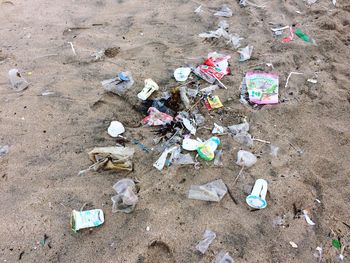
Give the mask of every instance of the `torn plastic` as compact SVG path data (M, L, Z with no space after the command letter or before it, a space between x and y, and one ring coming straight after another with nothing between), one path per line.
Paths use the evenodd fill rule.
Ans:
M222 37L223 38L226 40L226 43L231 45L236 49L240 47L240 41L244 39L239 36L240 35L235 34L231 34L227 32L224 28L221 27L214 31L210 31L206 33L203 33L199 34L199 37L204 38L218 38L218 39Z
M194 114L195 121L197 125L197 126L201 126L204 125L205 121L205 117L201 114L198 113Z
M88 153L90 160L95 163L87 170L92 170L97 171L101 169L108 170L125 170L132 171L133 165L131 160L133 156L134 152L134 148L113 146L111 147L97 147Z
M223 159L222 161L223 151L221 150L219 150L215 152L214 165L215 166L223 166Z
M180 87L180 94L181 100L185 106L186 109L189 109L191 106L189 98L187 96L187 88L185 86L181 86L183 87Z
M159 90L159 88L158 84L151 79L145 79L144 84L145 82L145 85L142 91L137 95L139 99L143 100L147 100L148 97L155 91Z
M185 154L182 154L180 153L174 158L173 163L177 165L190 165L195 164L195 162L193 158L189 153Z
M29 84L21 75L18 70L19 69L13 69L9 70L8 74L12 89L18 92L25 90L27 87L28 89Z
M234 262L233 258L229 255L229 253L225 251L221 251L215 258L212 262L213 263L232 263Z
M104 80L101 83L103 87L106 91L111 92L120 96L124 94L125 92L131 88L134 83L134 81L130 72L126 71L127 72L122 72L118 73L117 77L112 79Z
M142 120L143 124L146 124L150 126L158 126L167 124L172 122L173 121L173 117L165 113L161 112L156 108L154 107L150 107L148 110L149 115Z
M92 209L94 210L79 211L73 210L71 216L71 226L73 231L76 232L81 229L87 228L96 227L104 223L104 215L102 210L100 209Z
M153 165L157 170L161 171L164 167L166 163L167 159L169 153L171 153L179 148L179 146L173 146L173 147L165 149L164 151L159 158Z
M231 17L232 15L233 14L231 9L226 5L222 5L218 11L214 13L214 16L227 17Z
M188 197L189 199L193 199L205 201L219 202L224 196L227 192L227 188L223 180L219 179L203 185L192 185L189 191Z
M242 133L247 133L249 130L249 123L245 121L246 122L240 123L242 124L228 126L229 131L235 135Z
M200 90L201 92L206 94L210 94L214 91L220 87L217 85L211 85L207 87Z
M115 138L119 136L121 134L125 132L125 128L124 128L123 124L118 121L112 121L109 126L107 131L110 136Z
M239 61L242 62L250 59L251 57L252 52L253 50L253 46L249 46L249 44L247 47L239 49L237 52L240 54L240 58Z
M245 145L249 147L253 146L253 140L250 134L248 133L240 133L234 136L233 137L235 141L241 144Z
M113 203L112 207L112 211L113 213L119 211L126 213L131 213L134 209L138 201L138 198L136 194L136 187L134 181L130 179L126 178L119 180L115 185L114 183L113 188L117 193L117 195L113 196L111 199Z
M212 131L212 134L223 134L225 131L225 127L219 125L215 123L214 122L214 127Z
M278 153L280 148L277 146L271 144L270 147L270 153L275 159L278 155Z
M310 218L308 214L308 211L307 210L303 210L304 217L307 223L310 225L314 226L315 224Z
M210 245L216 237L216 235L213 231L206 229L203 235L203 236L202 240L196 245L196 249L202 253L203 255L206 252Z
M245 122L242 123L237 125L228 126L229 131L233 134L234 140L240 143L250 147L253 145L253 141L251 135L248 133L249 129L249 123L245 121Z
M255 155L250 152L243 150L239 150L237 154L237 160L236 164L241 165L239 166L249 167L253 166L256 163L257 159Z
M4 156L4 155L8 154L9 150L9 146L7 145L3 145L5 146L0 146L0 157Z
M218 24L218 26L219 28L228 29L229 25L227 21L225 20L221 20Z

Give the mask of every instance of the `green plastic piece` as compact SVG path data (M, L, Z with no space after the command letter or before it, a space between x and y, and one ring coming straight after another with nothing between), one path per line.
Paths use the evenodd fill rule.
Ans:
M340 249L341 245L340 241L336 239L333 239L332 242L333 247L337 248L335 249Z
M311 42L311 37L302 32L302 30L298 28L298 29L295 30L295 34L300 38L306 42Z

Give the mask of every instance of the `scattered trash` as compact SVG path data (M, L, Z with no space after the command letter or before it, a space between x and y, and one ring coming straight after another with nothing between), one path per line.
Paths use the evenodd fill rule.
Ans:
M308 5L311 5L317 2L319 0L307 0Z
M205 105L208 110L217 109L223 107L223 103L222 105L220 98L217 96L208 96L207 100L205 101Z
M182 148L188 151L193 151L197 150L198 146L202 143L198 141L197 140L185 138L182 143Z
M276 158L278 155L279 149L280 149L279 147L274 145L270 145L270 152L271 150L270 154L274 157Z
M100 209L93 209L95 210L79 211L73 210L71 216L71 226L73 231L76 232L81 229L86 228L96 227L104 223L104 215L102 210Z
M174 76L176 80L177 81L182 82L187 80L189 75L190 75L191 71L191 68L187 67L180 67L182 68L177 68L174 72Z
M196 249L202 253L203 255L206 252L209 246L216 237L216 235L213 231L209 230L205 230L202 240L196 245Z
M229 253L225 251L221 251L215 258L212 262L213 263L233 263L234 261L232 257L228 255L230 254Z
M126 213L131 213L134 209L138 201L138 198L136 194L136 187L134 181L130 179L126 178L119 180L115 185L114 183L113 188L117 193L117 195L113 196L111 199L113 203L112 208L112 212L115 212L120 211Z
M164 151L159 158L153 165L157 170L161 171L164 167L166 163L168 154L173 152L179 148L178 146L174 146L170 148L165 150Z
M278 103L278 98L279 78L277 74L254 71L248 71L245 76L247 88L249 95L249 99L250 103L257 104L274 104Z
M310 218L308 214L307 210L303 210L303 212L305 219L308 224L314 226L312 225L316 225L315 224Z
M301 29L297 28L295 31L295 35L296 35L304 41L306 42L313 43L315 46L316 44L316 43L314 39L313 39L302 31Z
M189 109L191 107L189 97L188 99L187 92L187 88L185 86L181 86L183 87L180 87L180 96L181 100L185 106L186 109Z
M110 136L115 138L119 136L121 134L125 132L125 128L124 128L123 124L118 121L112 121L109 126L107 131Z
M294 32L292 27L290 25L289 27L289 36L282 39L283 44L284 43L288 43L292 41L293 41L294 37Z
M9 150L9 146L7 145L3 145L5 146L0 146L0 157L4 156L4 155L8 154Z
M89 152L89 159L95 163L87 170L92 170L97 171L101 169L108 170L123 170L132 171L133 165L131 159L134 153L134 148L113 146L111 147L97 147L93 149L93 150Z
M56 94L54 93L56 92L48 91L44 91L46 92L42 92L41 95L42 96L48 96Z
M233 14L231 9L226 5L222 5L220 9L216 12L215 11L214 16L227 17L231 17L232 15Z
M225 128L224 127L219 125L215 123L214 122L214 127L212 131L212 134L223 134L225 132Z
M189 199L194 199L198 200L207 201L219 202L224 196L227 192L227 188L224 182L220 179L219 179L203 185L192 185L190 188L188 196Z
M318 262L321 262L322 261L323 251L322 247L319 247L319 245L316 249L317 252L314 253L314 255L317 259L318 257Z
M72 51L75 57L77 54L75 50L74 46L72 42L67 42L71 47Z
M332 0L333 5L336 6L337 0Z
M214 166L223 166L222 155L223 155L223 151L221 150L215 152Z
M295 242L291 241L288 243L294 248L298 248L298 246Z
M253 189L251 193L246 199L247 204L251 207L255 209L262 209L266 207L267 205L267 203L265 199L267 192L267 181L263 179L257 179L255 183Z
M203 12L202 7L201 5L193 11L196 13L200 13Z
M139 148L143 150L144 152L149 153L153 150L149 148L140 142L140 141L134 139L133 138L132 143L139 146Z
M145 85L142 91L137 95L139 99L143 100L147 100L148 97L155 91L159 90L159 86L151 79L145 79Z
M240 35L235 34L231 34L226 31L226 28L220 27L217 30L199 34L199 37L204 38L217 38L217 39L222 37L223 38L227 41L226 43L231 45L236 49L240 47L240 41L244 39L239 36Z
M317 79L307 79L308 82L315 84L317 84L318 80L317 82Z
M165 113L161 112L156 108L154 107L150 107L148 110L149 116L146 117L142 120L143 124L146 124L150 126L158 126L167 124L172 122L173 121L173 117Z
M242 62L250 59L251 57L251 55L253 50L253 46L249 46L249 44L247 47L239 49L237 52L240 54L240 60L238 61Z
M14 90L17 92L25 90L27 87L28 89L29 84L21 75L18 70L19 69L11 69L8 73L10 82L13 90Z
M192 156L188 153L186 154L182 154L180 153L174 157L173 163L177 165L190 165L195 164L195 161L194 161Z
M208 54L208 58L205 60L203 65L199 65L194 71L195 74L208 82L212 84L216 81L218 81L219 85L223 86L225 88L223 84L220 80L226 75L230 73L230 71L228 65L228 60L232 57L213 52Z
M339 240L337 239L333 239L332 242L332 246L337 249L340 249L341 248L341 244Z
M229 131L233 134L234 140L240 143L250 147L253 145L253 140L250 134L248 133L249 129L249 123L245 121L243 123L236 125L228 126Z
M215 156L215 152L217 148L220 144L220 139L217 137L211 137L211 138L202 144L198 146L197 151L200 157L205 160L208 161L209 161L213 160Z
M106 91L111 92L120 96L124 94L127 90L131 88L134 83L134 81L130 72L122 72L118 73L117 77L110 79L102 81L101 83L103 87Z
M243 167L250 167L254 165L256 163L257 159L255 155L250 152L243 150L239 150L237 154L237 160L236 164L237 164Z
M303 73L295 72L290 72L288 76L286 81L285 88L287 88L289 81L290 77L293 75L303 75Z

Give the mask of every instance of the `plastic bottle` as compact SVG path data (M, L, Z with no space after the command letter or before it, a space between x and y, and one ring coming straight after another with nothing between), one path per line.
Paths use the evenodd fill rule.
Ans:
M208 161L210 161L214 159L215 155L215 151L220 144L220 139L217 137L211 137L210 139L203 144L199 145L197 149L197 151L200 157L205 160Z

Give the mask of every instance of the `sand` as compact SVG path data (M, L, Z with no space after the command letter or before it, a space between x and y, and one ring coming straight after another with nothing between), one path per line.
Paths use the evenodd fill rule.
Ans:
M242 46L254 45L252 60L239 64L237 50L219 41L206 41L198 37L199 33L216 29L220 19L212 14L224 1L141 1L105 0L91 1L47 0L25 1L11 0L0 3L0 96L1 145L10 145L10 153L0 158L1 183L0 262L209 262L222 250L229 252L236 262L318 262L316 247L323 248L322 262L335 262L340 251L333 248L330 240L340 238L346 259L350 255L347 245L350 222L349 218L350 84L349 78L350 8L348 0L338 0L335 8L329 0L320 0L309 7L303 0L255 0L256 4L266 4L265 9L249 6L241 8L235 0L226 2L233 11L233 17L223 19L229 23L229 31L243 37ZM251 126L251 134L256 138L270 141L281 149L276 157L271 156L269 145L258 142L250 149L237 143L229 136L221 136L224 166L216 167L211 163L202 161L200 168L172 166L159 173L151 164L161 155L156 151L145 153L137 145L126 144L136 149L133 172L92 172L80 177L77 172L90 166L87 152L97 146L113 146L116 142L106 132L111 120L118 120L124 124L126 137L135 139L154 149L152 129L140 126L143 114L135 110L130 100L105 93L99 82L127 69L132 72L135 80L131 96L135 96L143 87L144 79L153 78L164 92L177 85L172 75L175 68L188 64L200 64L212 50L231 55L231 74L222 80L228 88L216 91L225 106L222 110L209 113L204 107L199 108L206 118L205 127L199 129L197 136L204 139L209 138L213 122L226 126L240 123L245 116ZM239 102L239 88L244 72L259 65L271 70L265 63L272 63L280 78L280 104L259 109L247 108ZM112 184L125 177L139 181L139 202L132 214L111 213ZM189 200L186 196L191 185L205 183L223 178L237 203L227 195L218 203ZM80 210L84 205L84 209L103 208L106 220L102 226L76 234L71 231L69 222L72 209ZM317 47L299 39L287 44L272 35L270 23L286 25L296 24L316 40ZM247 191L258 177L268 181L267 209L252 212L245 202ZM235 186L233 181L241 168L234 163L238 149L250 150L259 157L255 166L245 170ZM25 91L18 93L11 91L6 72L17 67L31 84ZM206 229L210 229L218 235L204 256L194 250ZM309 226L300 212L307 209L316 226ZM108 48L107 57L95 61L91 55ZM285 89L286 79L292 70L304 75L293 75ZM204 13L193 13L200 4ZM316 85L306 81L310 78L318 79ZM296 242L298 248L291 247L290 241ZM75 56L68 42L73 42Z

